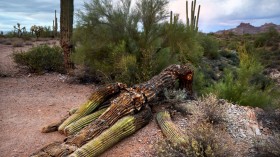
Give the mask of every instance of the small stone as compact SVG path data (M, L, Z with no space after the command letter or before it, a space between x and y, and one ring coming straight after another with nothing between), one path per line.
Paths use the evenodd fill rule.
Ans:
M261 133L259 128L256 128L256 135L261 135Z

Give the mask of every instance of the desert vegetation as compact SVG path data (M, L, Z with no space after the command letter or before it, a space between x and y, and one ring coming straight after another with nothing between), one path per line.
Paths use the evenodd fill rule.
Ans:
M157 142L154 147L155 151L153 155L162 157L171 156L280 156L279 126L280 90L279 78L272 77L271 73L276 70L280 71L280 33L274 28L269 28L265 33L238 35L232 32L222 34L204 33L199 30L199 16L200 10L207 6L196 6L196 0L186 4L187 18L185 23L179 20L180 15L167 11L168 0L139 0L133 6L131 0L122 0L116 4L109 0L93 0L84 4L84 10L80 10L77 14L78 24L73 28L73 1L61 1L60 30L58 30L56 11L52 26L32 26L30 32L18 23L14 26L14 30L6 34L0 34L0 44L13 47L12 59L25 74L43 75L47 73L54 73L71 78L66 83L80 82L76 80L86 80L86 83L100 85L93 93L88 101L75 110L65 119L44 128L43 132L59 131L69 137L63 142L56 142L37 150L32 156L49 155L55 152L54 156L59 156L64 153L74 156L84 155L89 156L99 155L124 138L130 136L143 127L153 118L151 111L156 111L155 118L164 138ZM242 117L245 121L240 122L245 128L244 134L237 126L238 116ZM254 122L258 123L258 128L253 128L250 124L251 112L253 112ZM178 123L178 117L190 121L182 127ZM60 46L48 43L52 38L57 43L60 37ZM157 109L157 105L163 106L165 110ZM265 129L271 131L264 136ZM22 50L26 45L31 48ZM1 77L7 76L0 71ZM254 130L251 135L248 130Z

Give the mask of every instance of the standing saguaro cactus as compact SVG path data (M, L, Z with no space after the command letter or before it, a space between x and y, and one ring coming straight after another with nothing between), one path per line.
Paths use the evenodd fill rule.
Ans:
M64 65L65 69L69 72L69 70L73 68L73 63L71 63L70 59L70 55L73 49L73 45L72 44L71 39L73 28L73 13L74 7L73 0L60 0L60 44L63 50L64 56Z
M188 28L194 31L198 31L198 23L200 10L200 6L199 4L197 15L195 15L196 4L196 0L194 0L193 2L192 0L191 7L191 12L190 17L189 19L188 8L188 1L186 1L186 18L187 28Z
M56 14L56 9L55 11L55 19L53 21L53 36L56 37L57 36L57 32L58 26Z

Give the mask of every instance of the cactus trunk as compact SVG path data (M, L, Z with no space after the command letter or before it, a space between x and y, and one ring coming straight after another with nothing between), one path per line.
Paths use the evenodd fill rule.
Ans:
M56 9L55 11L55 17L53 21L53 37L56 37L57 36L57 32L58 26L57 22Z
M119 120L111 127L107 130L105 131L99 136L90 141L86 144L80 148L79 148L73 153L68 157L83 157L87 156L94 157L99 155L112 146L126 137L130 136L132 134L141 128L148 123L150 119L152 114L150 110L151 109L146 109L137 114L132 116L128 116L124 117Z
M172 121L169 113L165 111L163 112L159 112L156 117L158 123L163 133L167 138L167 139L176 144L187 144L188 140L181 131Z
M193 2L192 0L190 14L190 19L188 16L188 1L186 1L186 19L187 29L191 29L189 30L193 31L197 32L198 30L198 23L200 11L200 5L199 5L197 13L197 15L195 15L196 7L196 0L194 0Z
M60 44L63 50L64 56L64 64L65 68L69 73L69 70L73 68L73 63L71 63L70 59L70 55L73 49L73 46L71 40L73 28L73 13L74 7L73 0L60 0L60 7L61 11L60 16Z

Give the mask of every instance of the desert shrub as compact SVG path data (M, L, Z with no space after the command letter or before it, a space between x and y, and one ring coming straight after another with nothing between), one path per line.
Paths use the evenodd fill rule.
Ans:
M209 123L214 124L212 125L219 124L225 121L226 111L226 109L224 105L224 101L220 100L217 99L216 95L210 93L209 95L204 96L201 98L200 99L198 103L202 106L203 110L204 119Z
M30 41L26 41L25 44L26 45L32 45L34 44Z
M11 39L5 39L3 42L4 45L12 45L12 43Z
M238 41L230 41L227 46L228 49L232 50L236 50L237 49L239 45Z
M24 41L21 39L14 39L12 43L12 46L15 47L23 47L24 45Z
M257 47L272 46L277 44L278 45L279 40L280 42L280 37L278 32L275 28L271 27L273 28L269 28L269 30L267 32L259 34L257 38L256 38L254 42L254 46Z
M181 90L182 89L177 90L169 89L170 90L166 89L164 91L164 95L167 100L172 100L176 102L181 102L185 100L187 98L188 92L183 89Z
M216 129L210 124L204 121L192 127L192 128L189 133L189 136L186 135L188 140L190 141L186 144L181 144L172 143L169 141L162 141L158 143L157 148L157 152L156 156L161 157L173 156L188 157L214 157L233 156L233 152L231 150L235 147L232 141L225 131L223 131Z
M41 73L45 71L51 71L62 72L64 71L63 66L63 57L61 48L57 46L51 47L47 45L39 45L41 46L34 47L29 50L25 52L17 52L13 53L13 58L14 60L18 65L27 66L30 71L30 72Z
M218 53L219 46L218 41L214 38L210 36L204 35L203 34L200 40L200 43L202 46L204 50L204 56L206 56L212 59L217 59L219 56L219 51Z
M244 46L239 48L239 53L240 63L235 76L233 71L226 70L223 80L210 87L208 90L218 95L218 97L237 103L241 105L245 105L263 107L267 107L273 105L273 99L275 99L273 96L272 89L268 86L263 88L263 83L257 82L259 81L254 81L254 77L259 75L263 73L264 68L261 64L252 53L249 54Z

